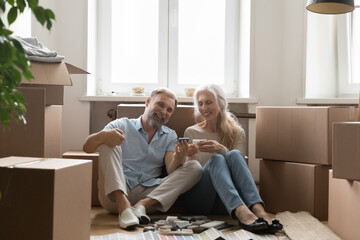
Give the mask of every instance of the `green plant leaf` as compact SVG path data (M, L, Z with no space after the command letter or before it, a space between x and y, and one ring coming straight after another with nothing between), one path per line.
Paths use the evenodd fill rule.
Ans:
M25 0L16 0L16 2L20 12L22 13L24 10L26 6Z
M46 24L46 27L49 31L51 29L52 25L51 21L49 19Z
M0 28L0 36L5 36L6 37L10 36L13 32L9 30L4 28Z
M18 11L17 7L12 7L8 13L7 18L9 26L10 25L16 20L18 12L17 14L17 10Z
M30 8L32 9L38 6L38 0L27 0L28 3Z
M45 12L48 19L54 19L55 21L55 15L53 11L49 9L45 9Z
M12 54L11 45L6 41L4 42L0 42L0 62L4 62L8 61L12 58Z
M33 7L33 12L36 18L41 24L42 25L44 25L46 20L46 16L44 10L45 9L39 6L34 8Z
M0 0L0 7L3 12L5 12L5 4L6 4L5 0Z
M14 6L14 0L7 0L8 3L12 6Z

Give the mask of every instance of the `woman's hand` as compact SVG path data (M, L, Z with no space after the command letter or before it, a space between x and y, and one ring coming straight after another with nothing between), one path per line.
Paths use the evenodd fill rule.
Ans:
M202 141L197 144L197 147L198 151L202 152L217 153L221 153L222 149L225 148L225 147L216 141L214 140L208 140L206 141Z
M194 145L196 144L189 144L188 155L187 155L189 160L195 160L197 157L197 153L199 152L196 146Z

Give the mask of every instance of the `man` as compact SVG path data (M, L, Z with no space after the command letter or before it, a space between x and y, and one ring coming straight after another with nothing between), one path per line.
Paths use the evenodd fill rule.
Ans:
M103 130L88 137L83 147L84 151L88 153L99 151L99 199L102 206L110 212L119 213L119 224L122 229L133 229L139 222L147 223L151 220L146 214L147 210L167 211L175 201L180 194L188 190L198 182L201 176L202 169L200 164L195 160L187 160L188 146L186 141L177 142L176 132L165 126L177 105L177 100L174 93L166 88L160 88L152 91L151 95L147 98L143 115L136 119L121 118L110 122ZM166 178L160 178L165 164L167 174Z

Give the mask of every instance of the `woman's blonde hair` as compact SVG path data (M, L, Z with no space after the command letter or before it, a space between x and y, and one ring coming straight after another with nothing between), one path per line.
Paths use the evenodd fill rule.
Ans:
M229 150L233 149L237 136L239 136L240 128L241 128L236 117L229 111L228 106L228 102L225 94L223 90L218 86L213 84L208 84L210 85L205 85L199 86L196 90L194 94L194 100L195 110L194 108L195 119L201 119L201 115L198 109L197 97L200 91L207 91L213 94L216 100L217 105L218 105L220 110L217 123L217 129L220 139L220 144L225 145Z

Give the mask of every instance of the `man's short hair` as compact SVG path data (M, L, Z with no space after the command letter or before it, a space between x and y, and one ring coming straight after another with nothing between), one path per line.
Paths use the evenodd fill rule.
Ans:
M150 95L150 98L153 98L157 96L155 95L161 94L163 93L167 95L171 98L175 100L175 109L177 106L178 101L176 96L174 92L171 90L167 88L158 88L153 90L152 91Z

